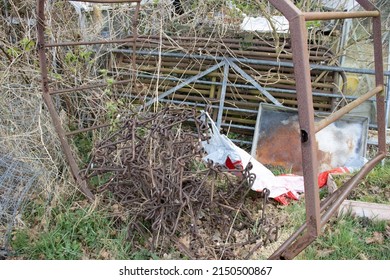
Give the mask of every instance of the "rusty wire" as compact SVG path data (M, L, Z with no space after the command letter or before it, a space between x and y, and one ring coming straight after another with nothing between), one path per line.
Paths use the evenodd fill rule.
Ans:
M255 179L255 174L251 173L251 164L242 170L233 170L241 176L234 176L225 166L211 162L204 164L202 160L203 153L201 142L208 139L209 126L199 115L194 108L182 108L170 106L162 109L155 113L140 113L132 117L121 127L109 137L98 144L95 148L90 162L84 173L86 179L100 179L99 191L110 191L121 204L129 211L130 221L128 227L129 236L133 241L140 237L150 236L150 250L157 251L172 245L177 247L181 253L192 259L201 258L219 258L228 259L241 257L233 253L235 247L253 244L257 246L267 244L269 233L277 231L276 226L262 219L255 217L244 203ZM244 228L257 228L249 231L245 241L236 239L232 233ZM188 129L188 122L195 122L196 131ZM177 236L190 240L186 245ZM265 205L261 206L261 199L258 206L265 209ZM246 258L254 253L248 252ZM216 232L219 237L215 241Z

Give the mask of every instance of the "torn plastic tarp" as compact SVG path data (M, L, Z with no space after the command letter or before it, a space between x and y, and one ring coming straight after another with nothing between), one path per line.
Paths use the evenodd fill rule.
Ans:
M227 136L220 133L216 125L207 112L202 111L202 117L207 118L211 126L210 131L211 138L207 141L202 141L202 145L207 154L203 159L207 162L211 160L215 163L222 164L233 170L237 168L245 168L250 161L253 166L250 172L255 174L256 178L252 186L252 190L262 192L266 187L270 192L269 197L285 205L288 204L287 197L298 201L300 193L304 192L304 177L292 174L287 174L276 176L267 168L244 150L234 144ZM318 179L318 186L321 188L326 185L329 174L335 174L355 172L361 168L367 161L364 157L349 159L345 166L333 169L319 174Z
M252 190L257 191L263 191L266 187L270 192L269 197L274 199L285 205L287 204L287 197L297 200L300 198L298 193L302 193L304 189L303 177L290 174L280 176L276 176L267 168L255 159L247 152L234 144L226 135L220 134L218 129L208 113L202 111L203 117L206 117L211 125L210 133L211 137L208 141L203 141L202 145L207 154L208 155L203 158L206 162L210 160L216 163L225 165L230 169L236 169L237 167L244 168L251 162L253 166L250 172L255 174L256 178L252 186Z
M359 170L366 164L368 160L366 158L362 157L356 157L358 158L354 158L350 159L346 162L344 167L340 167L327 171L323 172L318 175L318 184L319 188L320 188L324 187L327 183L328 178L329 174L340 174L351 173Z

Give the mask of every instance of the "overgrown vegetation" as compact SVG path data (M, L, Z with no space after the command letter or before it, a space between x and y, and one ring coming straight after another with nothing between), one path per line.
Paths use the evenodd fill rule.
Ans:
M75 259L148 259L152 254L141 250L137 251L132 248L133 244L127 239L126 214L125 209L121 209L119 205L101 196L92 205L79 194L75 193L70 196L65 196L57 201L53 201L50 205L46 205L45 201L38 198L28 203L23 220L26 225L16 231L12 239L12 246L14 250L13 258L34 259L58 259L62 260Z
M359 184L352 192L349 196L348 199L367 202L387 204L390 204L390 189L389 185L390 181L390 162L387 160L383 165L379 165L374 168ZM347 180L351 177L351 174L344 174L340 175L333 175L335 179L335 183L340 186Z
M296 259L325 260L390 260L390 222L382 221L374 221L367 218L353 217L348 215L333 219L323 228L323 234L304 251Z
M107 196L99 196L96 202L92 205L77 192L70 195L64 195L48 204L43 198L36 198L28 204L22 218L24 225L18 227L15 231L11 243L14 250L12 258L21 259L157 259L162 258L173 259L184 258L176 248L172 248L159 256L147 249L150 241L139 235L128 240L127 224L128 220L127 210ZM390 222L370 220L366 218L353 217L348 215L333 218L323 229L323 233L319 238L297 257L297 259L316 259L320 260L359 259L386 260L390 258ZM296 202L291 202L289 206L281 207L276 204L269 205L271 215L283 221L284 225L280 232L282 236L301 225L305 218L304 200ZM372 182L367 178L367 185ZM252 203L260 203L258 199ZM138 245L134 249L134 244Z
M17 1L18 0L0 1L1 14L0 19L0 114L0 154L11 154L15 159L27 162L33 167L44 171L40 183L30 195L30 199L15 225L11 241L12 249L11 258L22 259L127 259L186 258L174 247L165 252L152 252L148 246L149 240L141 235L129 240L128 227L129 219L127 209L123 207L109 194L98 195L97 200L91 205L76 191L52 124L41 97L39 65L36 51L35 0ZM142 10L139 30L141 34L150 35L174 34L199 37L207 36L211 39L215 37L234 36L244 12L251 16L257 5L261 11L267 11L271 8L262 1L231 1L238 9L224 9L223 1L208 0L204 1L184 1L186 14L181 17L173 16L172 8L163 1L155 1L154 6ZM298 257L304 259L389 259L389 224L346 216L334 219L324 228L324 234ZM62 122L70 131L107 121L114 127L118 124L118 117L122 112L131 110L131 105L123 99L115 97L114 88L88 90L72 95L66 95L56 98L56 105ZM109 55L106 48L74 47L53 51L50 55L49 65L54 67L49 71L52 86L63 90L72 86L104 81L112 85L113 81L108 74L106 62ZM83 37L98 39L108 35L101 32L107 29L97 24L83 30L78 27L79 17L65 1L54 1L52 8L60 12L47 15L53 27L48 30L48 39L55 41L79 40ZM390 167L387 163L384 167L377 167L363 182L351 198L388 204L389 197ZM304 218L303 202L299 202L283 208L275 204L270 206L271 212L284 225L282 231L290 233L292 229L301 224ZM73 145L82 165L88 162L94 141L104 138L104 133L89 133L73 138ZM117 18L121 18L127 23L109 31L109 36L132 35L129 25L128 10L117 7ZM251 194L253 209L260 203L255 194ZM307 9L317 1L298 1ZM97 178L93 185L102 185L108 178ZM314 29L319 27L315 21L308 26ZM252 223L250 230L256 231L256 223ZM268 256L253 255L254 258L264 258ZM144 223L145 228L151 225ZM363 36L360 41L368 38ZM237 139L242 135L236 134Z

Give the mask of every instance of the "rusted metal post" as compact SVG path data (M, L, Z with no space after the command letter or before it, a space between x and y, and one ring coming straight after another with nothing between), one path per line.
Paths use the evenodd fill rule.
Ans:
M81 179L79 174L80 170L73 155L69 144L66 138L65 132L61 124L60 118L56 110L52 99L49 93L48 74L46 51L45 42L45 16L44 14L45 0L38 0L37 11L38 20L37 18L38 44L38 50L41 73L42 95L45 103L48 109L54 125L56 131L59 137L60 142L71 170L73 176L79 186L81 191L91 200L93 200L94 196L88 187L85 181Z
M321 20L343 19L354 18L374 17L378 17L380 15L379 11L374 10L372 11L367 11L345 12L309 12L303 13L306 21Z
M301 133L301 142L305 192L307 233L309 237L315 237L319 235L321 230L320 217L320 203L317 174L318 168L314 121L314 114L310 73L309 55L307 42L308 36L306 28L305 19L303 14L291 1L270 0L271 3L289 20L293 54L294 71L296 82L296 88L298 104L298 114ZM305 248L311 241L307 245L303 244L299 244L299 246Z
M361 96L355 100L349 103L337 111L325 118L315 124L316 129L316 133L317 132L328 126L330 124L336 121L341 118L355 108L375 95L379 93L383 92L383 84L382 86L378 86L372 90Z
M132 36L133 42L132 46L133 50L132 59L132 68L133 72L132 75L132 79L133 85L135 84L136 80L137 65L136 62L136 53L137 43L138 31L137 27L138 23L138 18L140 7L140 2L141 1L137 2L135 11L133 17L133 32Z
M350 13L331 12L327 13L303 13L297 9L291 1L285 0L269 0L289 21L292 44L294 68L298 105L299 122L301 127L304 179L305 184L306 222L271 255L269 259L292 259L311 243L320 232L321 228L332 216L343 201L362 178L366 175L382 160L386 157L386 128L385 97L383 93L384 85L384 75L382 55L381 28L380 14L374 5L367 0L356 0L366 11ZM373 33L375 60L376 87L365 95L346 106L322 121L314 125L313 107L310 74L307 45L307 31L305 25L305 20L324 19L353 18L359 17L373 17ZM378 139L379 153L360 170L352 179L347 182L332 195L321 205L318 196L318 188L316 180L317 172L317 163L315 141L315 132L335 121L374 95L376 95L377 109Z
M137 29L135 25L134 30L134 36L130 39L122 39L102 41L76 42L61 42L57 43L53 42L49 43L45 43L45 0L37 0L37 15L38 51L42 81L42 95L51 117L56 131L60 139L61 145L73 176L81 190L90 200L94 200L94 196L88 187L86 181L80 177L80 169L76 161L69 143L67 137L75 134L107 126L106 124L105 124L91 128L82 129L67 134L62 126L60 118L56 110L53 102L52 95L70 92L76 92L77 90L90 89L95 87L106 86L103 84L84 86L77 88L58 90L51 91L49 88L48 71L48 66L46 52L46 48L56 47L100 44L123 43L135 42L137 37ZM136 8L133 20L137 22L141 0L91 0L87 1L75 0L80 2L101 3L111 4L118 3L136 3ZM135 54L133 60L135 65ZM117 83L125 83L124 81Z
M380 14L373 18L373 35L374 51L375 73L376 85L377 87L381 86L384 90L384 76L383 53L382 46L381 23L381 19ZM386 113L385 94L382 89L382 92L378 92L376 96L377 114L378 143L378 147L379 153L386 155L387 151L386 150ZM370 1L366 0L356 0L365 10L372 11L377 11L377 8Z

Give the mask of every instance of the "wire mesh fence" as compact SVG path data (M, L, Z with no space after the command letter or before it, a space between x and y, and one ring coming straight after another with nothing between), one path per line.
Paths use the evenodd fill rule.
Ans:
M22 212L24 203L28 194L32 189L37 187L39 179L40 172L35 170L28 164L24 162L16 160L10 156L6 155L1 155L0 158L0 245L3 249L3 254L6 252L9 244L10 235L15 224L18 216Z

